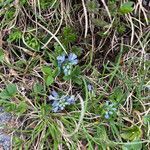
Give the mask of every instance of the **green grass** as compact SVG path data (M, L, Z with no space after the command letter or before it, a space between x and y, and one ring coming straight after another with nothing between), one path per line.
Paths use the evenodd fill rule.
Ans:
M148 150L150 147L150 111L149 106L150 94L150 41L149 18L149 12L136 1L135 3L116 0L111 0L107 3L94 0L87 1L69 0L65 2L62 0L41 0L33 1L23 0L14 2L10 0L5 1L1 0L0 3L0 48L0 104L9 112L14 114L17 124L13 129L9 128L9 132L13 133L12 145L14 150L28 149L45 150L78 150L82 149L93 150ZM63 110L58 112L53 112L52 102L48 98L54 89L60 97L66 95L70 96L75 95L75 103L71 105L67 104ZM77 56L78 64L71 65L71 74L66 75L62 67L68 64L67 58L71 52ZM67 62L59 64L57 58L65 53ZM112 112L107 119L106 113L111 111ZM89 91L89 85L93 87Z

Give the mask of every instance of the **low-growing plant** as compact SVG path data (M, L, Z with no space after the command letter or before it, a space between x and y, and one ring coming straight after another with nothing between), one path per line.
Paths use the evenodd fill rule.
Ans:
M12 148L15 150L29 149L44 150L76 150L81 149L96 150L104 150L108 149L113 150L145 150L149 149L149 130L150 126L149 105L149 92L150 88L149 83L149 38L150 34L148 24L149 15L147 6L145 6L145 2L111 0L107 1L89 0L73 1L41 0L35 1L25 0L17 1L7 0L0 3L0 20L1 18L0 44L0 106L8 113L12 114L13 121L7 124L4 128L7 134L12 135ZM0 110L0 121L2 115Z

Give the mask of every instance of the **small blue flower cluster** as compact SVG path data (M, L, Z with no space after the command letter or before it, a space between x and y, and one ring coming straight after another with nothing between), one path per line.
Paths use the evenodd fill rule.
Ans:
M91 92L95 89L94 88L93 85L89 84L87 86L88 91Z
M70 105L75 103L75 96L74 95L70 96L66 96L66 95L59 96L59 94L55 91L53 90L50 96L49 95L49 100L52 100L52 111L54 112L58 112L64 110L67 105Z
M106 101L105 105L105 109L106 109L104 117L107 119L109 119L111 115L115 114L115 111L118 109L116 109L114 104L109 102L110 101Z
M78 62L77 55L73 53L70 53L67 58L65 54L64 54L57 57L58 65L62 70L63 68L63 71L65 75L66 76L70 75L74 64L75 66Z

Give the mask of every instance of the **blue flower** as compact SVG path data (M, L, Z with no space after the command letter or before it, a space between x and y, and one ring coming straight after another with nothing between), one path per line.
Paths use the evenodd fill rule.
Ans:
M114 113L111 111L107 112L111 115Z
M70 75L74 64L75 66L78 62L77 55L73 53L70 53L67 58L65 54L61 55L60 55L57 57L58 65L60 68L61 70L62 68L63 72L65 75L66 76Z
M108 106L109 106L109 101L106 101L105 105Z
M71 66L68 62L68 64L66 64L63 66L63 70L66 77L67 76L71 74L72 64Z
M76 65L78 62L77 55L73 53L70 53L68 57L68 61L73 65Z
M52 111L54 112L58 112L64 110L67 105L70 105L75 103L75 96L74 95L68 96L64 95L60 96L59 95L56 91L52 91L52 93L49 97L49 100L52 100Z
M106 111L105 114L105 118L108 119L110 118L110 115L113 115L113 112L111 111Z
M75 102L75 96L74 95L66 97L66 99L69 105L72 104L76 103Z
M93 91L93 86L90 84L88 84L87 87L89 92Z
M55 100L52 104L53 109L52 107L53 112L58 112L62 110L65 110L63 109L67 106L65 105L68 105L68 102L64 99L59 99L61 100Z
M105 112L105 118L108 119L109 119L110 116L109 116L108 112Z
M51 95L48 96L49 100L57 100L59 97L58 93L54 90L53 90Z
M114 111L118 110L116 108L112 108L113 112Z
M63 55L59 55L57 58L58 64L60 65L65 61L65 57L66 57L64 53Z
M108 101L106 101L104 109L105 109L105 113L104 117L107 119L108 119L115 114L117 109L115 108L115 104Z

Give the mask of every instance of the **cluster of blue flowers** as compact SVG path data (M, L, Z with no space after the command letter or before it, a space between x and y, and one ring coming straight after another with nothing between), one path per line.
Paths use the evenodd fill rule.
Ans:
M75 96L74 95L68 96L69 95L65 96L67 95L58 96L60 95L55 91L53 90L50 96L49 95L49 100L53 101L52 102L52 111L55 112L59 112L63 110L64 110L67 105L70 105L75 103Z
M95 89L94 88L93 85L89 84L87 86L88 91L91 92Z
M106 101L105 106L105 110L106 108L104 117L107 119L108 119L114 114L115 114L117 109L115 108L115 104L111 103L108 101Z
M64 54L57 57L58 65L62 70L63 68L63 72L65 76L66 76L70 75L74 64L75 66L78 62L77 55L73 53L71 53L67 56Z

